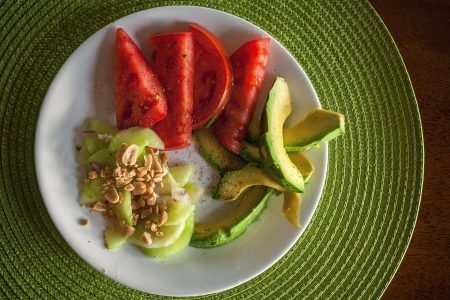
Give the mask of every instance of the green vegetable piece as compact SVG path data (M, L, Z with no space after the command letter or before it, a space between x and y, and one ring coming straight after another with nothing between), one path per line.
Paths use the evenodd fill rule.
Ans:
M98 201L103 200L104 197L101 191L101 187L104 182L105 181L101 178L97 178L95 179L83 184L80 202L81 205L85 205L92 204Z
M236 200L243 191L252 186L259 185L270 187L283 192L287 190L282 186L275 181L265 173L263 169L258 166L254 164L249 164L243 168L239 170L226 173L221 180L216 192L215 195L216 198L223 201L231 201Z
M176 207L176 209L169 210L168 213L168 218L165 224L163 225L168 226L177 225L185 222L187 218L191 215L195 208L195 205L191 204L182 204L181 207ZM171 202L179 203L181 202L178 202L173 201Z
M345 133L345 123L344 116L338 113L322 109L314 109L302 120L295 125L291 127L284 129L283 133L284 147L288 152L300 151L304 151L317 146L324 141L329 141Z
M85 138L85 144L89 153L92 154L98 151L103 148L107 147L107 138L100 139L98 135L103 135L101 134L113 136L117 133L117 129L113 126L103 121L94 118L90 118L87 122L87 130L91 130L95 132L95 133L91 135L87 135Z
M113 211L116 218L118 222L124 221L127 225L132 226L133 220L132 213L131 198L132 200L131 193L127 191L122 191L122 201L117 203L111 204L111 208Z
M164 143L154 131L148 128L133 127L121 131L113 137L109 146L109 151L115 152L119 149L122 143L129 145L134 144L139 146L141 152L143 151L145 146L158 149L164 149Z
M200 153L203 157L207 161L222 174L231 171L237 170L243 167L246 164L239 157L225 149L220 143L215 136L211 128L204 128L196 131L194 133L199 145L199 149Z
M143 219L136 225L136 229L133 235L128 238L129 242L138 246L146 248L160 248L169 246L173 244L181 235L185 227L185 223L183 223L171 226L163 226L158 228L158 231L162 232L164 236L157 237L155 233L150 230L149 228L145 228L145 223ZM142 238L144 231L150 234L152 240L151 244L146 244Z
M240 198L238 206L231 212L225 216L211 223L200 223L195 225L194 233L191 240L190 245L199 248L210 248L220 246L228 243L232 241L243 234L249 227L260 215L264 210L268 201L276 192L274 189L268 188L261 186L254 186L246 191Z
M190 182L183 187L186 191L189 196L189 198L191 203L197 203L200 199L204 192L203 188L199 187L197 184Z
M118 226L110 225L108 225L104 231L104 235L105 245L108 250L114 250L120 248L127 240L127 238L123 237L122 234L122 228Z
M289 89L286 80L278 76L273 86L270 91L263 115L262 128L264 129L263 134L260 140L260 152L262 164L268 173L287 189L297 192L304 192L304 180L298 168L293 164L284 148L283 141L283 125L286 119L290 114L292 110L292 104Z
M194 165L183 165L181 166L174 166L169 169L170 173L178 184L178 185L182 187L189 182L189 181L192 177L194 173L195 169Z
M112 152L107 148L103 148L88 157L88 164L90 165L94 163L102 167L109 166L110 168L114 168L116 164L116 154Z
M140 248L146 254L153 257L157 257L161 259L164 259L180 252L188 246L194 231L194 216L192 213L185 222L184 229L179 238L172 244L166 247L156 248Z

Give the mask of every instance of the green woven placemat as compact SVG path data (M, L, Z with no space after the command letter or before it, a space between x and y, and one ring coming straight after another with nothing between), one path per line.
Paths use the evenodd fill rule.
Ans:
M263 274L240 286L222 293L198 298L213 299L370 299L380 297L395 273L405 252L412 234L419 207L423 175L423 139L418 109L411 84L400 56L388 32L371 6L363 1L256 1L250 0L228 1L64 1L51 0L47 1L0 1L0 135L1 142L0 205L0 274L1 298L50 298L155 299L159 297L130 289L104 276L82 261L62 239L46 212L37 184L34 168L33 148L35 128L40 107L46 92L56 73L72 52L91 35L108 23L131 13L153 7L178 4L207 6L228 12L250 21L273 35L295 56L310 78L324 107L344 113L346 117L347 131L345 136L330 144L329 170L325 189L315 216L304 234L287 255Z

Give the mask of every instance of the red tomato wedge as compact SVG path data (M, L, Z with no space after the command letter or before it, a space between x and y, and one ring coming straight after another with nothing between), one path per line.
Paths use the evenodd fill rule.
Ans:
M224 110L214 125L214 131L216 136L222 145L231 152L238 153L241 148L241 144L247 133L251 117L253 113L264 78L268 59L268 49L270 45L270 39L266 38L262 38L253 40L242 45L230 58L234 74L234 86L229 100Z
M192 131L193 93L194 67L194 44L191 32L176 32L172 33L165 33L152 36L150 40L155 47L153 68L158 76L165 90L168 102L168 113L167 117L158 123L153 128L164 142L166 150L170 150L177 149L189 146L191 141Z
M202 127L217 116L224 108L229 98L232 81L232 75L231 68L228 56L220 41L213 34L203 27L197 24L190 24L190 30L193 34L195 51L194 99L193 122L193 130Z
M119 28L116 32L115 59L115 86L116 108L116 119L118 128L122 129L136 126L143 127L149 127L167 116L167 103L166 96L159 81L154 73L151 69L143 55L137 46L123 29Z

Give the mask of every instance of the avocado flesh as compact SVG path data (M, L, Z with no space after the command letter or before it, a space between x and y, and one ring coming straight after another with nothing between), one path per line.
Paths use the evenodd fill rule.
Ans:
M248 229L249 225L255 221L264 210L268 201L276 192L274 189L261 186L254 186L246 191L240 198L240 203L231 213L211 223L200 223L195 225L194 233L191 240L190 245L199 248L210 248L220 246L228 243L240 236Z
M287 154L291 160L301 173L304 179L304 182L307 183L310 179L314 171L314 167L305 155L301 152L292 152ZM251 144L244 142L242 147L241 154L247 161L252 162L259 162L260 160L259 148ZM243 150L245 153L245 155L242 155Z
M300 226L299 219L300 221L300 215L301 199L299 194L294 192L285 192L284 195L284 199L283 208L282 212L285 219L287 220L295 226L299 228Z
M232 201L237 199L242 192L249 188L253 186L263 186L270 187L282 192L287 191L284 187L279 184L266 174L262 168L255 164L248 164L243 168L239 170L226 173L222 178L215 194L215 198L224 201Z
M283 132L284 148L289 152L300 151L304 151L317 146L324 141L329 141L345 133L345 121L343 115L335 112L322 109L314 109L301 121L289 128L285 128Z
M262 164L269 174L287 189L296 192L304 192L304 180L302 175L295 165L293 164L284 148L283 139L283 124L292 111L292 103L288 86L285 78L277 77L273 86L269 93L268 99L263 114L262 126L263 130L263 134L260 140L260 152Z
M222 174L242 168L246 164L239 157L234 154L230 152L222 146L215 136L211 128L203 128L194 132L194 135L198 141L200 154L215 168Z

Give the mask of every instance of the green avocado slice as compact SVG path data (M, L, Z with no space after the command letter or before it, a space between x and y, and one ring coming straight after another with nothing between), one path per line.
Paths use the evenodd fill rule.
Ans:
M232 201L237 199L242 192L249 188L253 186L264 186L273 188L279 191L283 192L287 191L284 187L279 184L266 174L262 168L255 164L250 163L243 168L239 170L226 173L222 178L219 184L215 194L215 198L224 201Z
M302 120L291 127L284 129L283 133L284 147L288 152L300 151L304 151L317 146L324 141L329 141L345 133L345 120L343 115L335 112L322 109L314 109Z
M304 192L304 180L302 175L298 169L290 159L284 147L283 140L283 126L285 121L292 111L292 103L288 86L285 78L277 77L272 88L269 93L268 99L263 113L262 128L263 135L260 140L260 152L262 164L268 173L282 185L287 189L296 192Z
M199 248L208 248L217 247L228 243L240 236L248 229L249 225L257 219L266 207L268 200L277 192L274 189L261 186L254 186L246 191L241 197L239 205L229 214L211 223L200 223L195 225L194 233L191 240L190 245Z
M215 136L211 128L204 128L193 132L199 145L199 151L203 158L207 161L222 174L231 171L237 170L241 168L245 165L244 161L234 154L230 152L222 146Z

